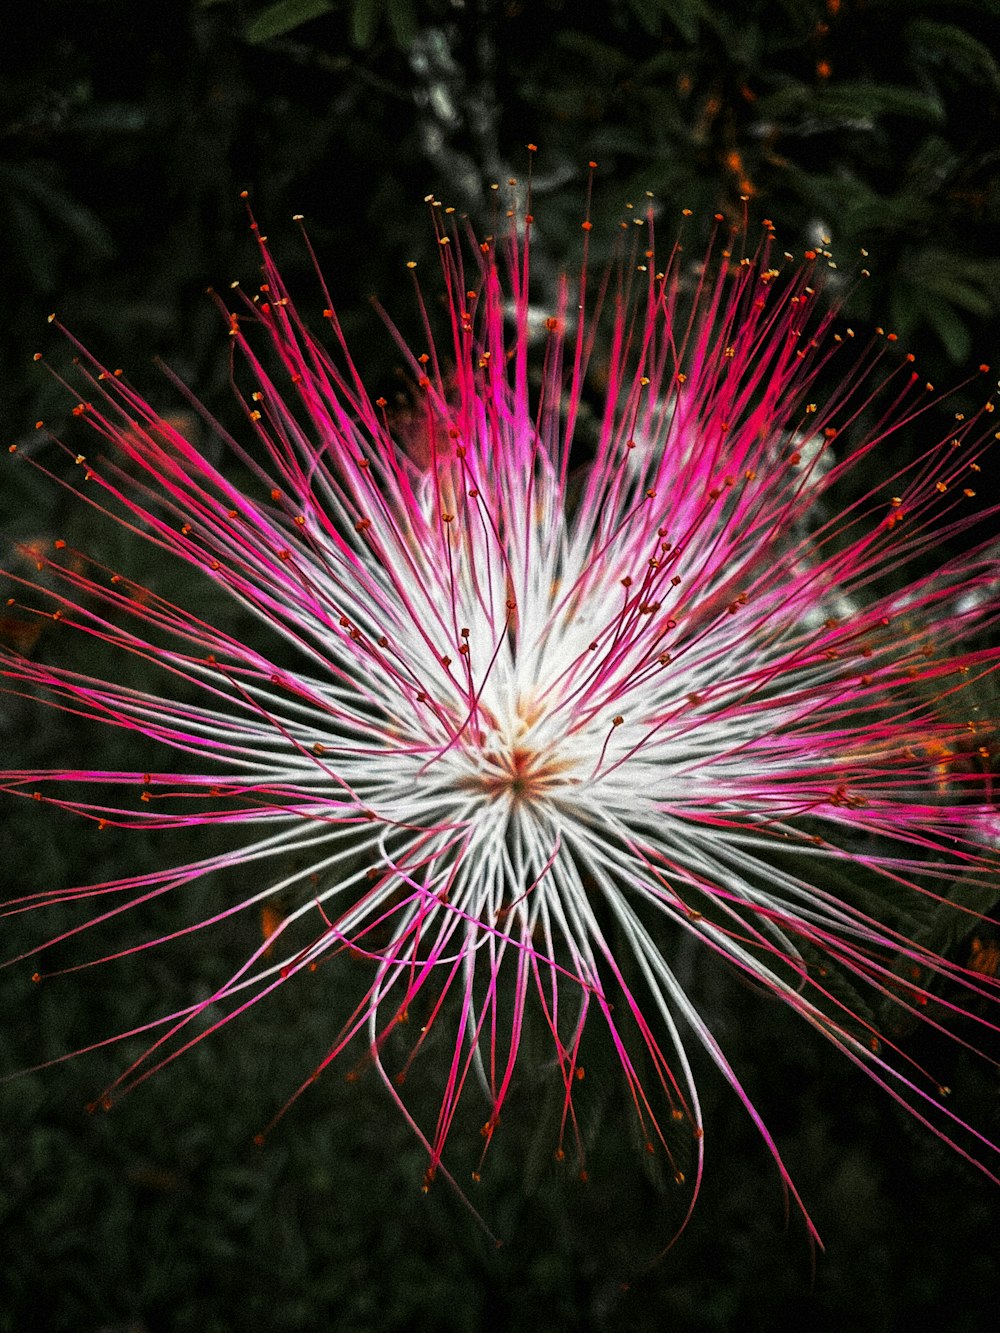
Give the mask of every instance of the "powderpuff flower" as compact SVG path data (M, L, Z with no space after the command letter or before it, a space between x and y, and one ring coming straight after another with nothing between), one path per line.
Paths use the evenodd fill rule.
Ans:
M991 402L937 430L929 389L883 336L860 355L813 285L825 256L779 257L769 223L751 254L739 230L723 230L699 265L678 244L658 262L649 215L600 282L583 266L539 314L530 279L532 216L517 211L485 240L432 201L445 295L440 328L415 282L423 345L411 349L389 320L412 385L405 405L370 396L327 293L322 338L296 310L259 232L263 282L255 296L216 297L229 329L241 434L207 419L215 452L198 448L183 418L164 419L126 381L76 345L73 439L19 452L103 514L232 600L239 634L173 601L156 578L143 583L60 541L28 552L40 575L11 561L12 601L138 668L116 682L9 647L0 661L8 687L151 743L159 770L109 771L96 764L2 774L2 790L106 826L167 832L215 825L230 845L186 863L11 900L6 915L82 903L91 913L48 942L66 947L100 924L122 931L153 900L176 901L176 928L73 963L84 967L263 911L264 937L213 992L109 1040L146 1034L145 1050L104 1093L105 1104L303 973L347 952L356 996L304 1088L349 1047L360 1048L427 1148L427 1183L439 1170L460 1106L479 1105L485 1154L539 1029L562 1110L553 1152L583 1160L583 1044L604 1033L630 1093L639 1140L696 1196L706 1139L689 1050L699 1043L745 1106L797 1200L777 1147L727 1056L681 963L693 943L784 1004L948 1143L988 1171L993 1144L949 1107L945 1088L913 1055L905 1034L923 1022L977 1050L996 1029L997 981L967 948L960 963L905 930L910 902L954 916L954 935L979 938L997 880L996 819L989 782L991 730L974 687L1000 664L988 634L998 616L996 553L961 536L999 510L973 501L992 431ZM879 476L888 441L902 427L934 433L917 457ZM225 887L202 917L185 916L185 889L218 878ZM436 1088L429 1120L407 1096L416 1077Z

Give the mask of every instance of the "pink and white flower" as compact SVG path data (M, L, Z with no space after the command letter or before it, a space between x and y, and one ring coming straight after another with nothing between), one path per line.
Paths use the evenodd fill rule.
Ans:
M631 229L641 242L604 281L566 281L540 325L529 302L531 216L513 216L503 237L479 241L435 202L448 319L437 337L418 291L426 342L400 350L413 378L413 405L402 411L370 396L327 297L325 339L313 333L291 302L261 236L261 292L225 303L245 427L238 438L209 422L233 460L221 466L80 347L73 409L92 443L58 444L78 467L80 498L226 592L254 633L234 634L60 541L36 559L44 579L11 564L15 600L143 665L143 689L4 650L0 663L9 688L154 741L166 757L161 772L106 771L97 764L2 774L2 788L106 825L151 829L228 825L232 849L180 865L15 899L7 916L84 899L94 911L61 942L163 894L177 899L177 930L124 945L131 953L281 901L260 944L214 993L120 1036L150 1033L148 1049L104 1095L111 1099L300 974L348 947L367 969L353 1013L309 1078L359 1043L428 1148L428 1180L438 1170L459 1104L480 1099L487 1147L520 1065L526 1023L545 1029L564 1110L556 1155L582 1150L576 1112L584 1031L603 1030L614 1044L645 1144L698 1186L705 1137L687 1044L701 1043L760 1129L790 1189L777 1148L674 961L685 935L787 1005L945 1140L984 1166L996 1147L950 1110L938 1082L895 1037L909 1020L995 1033L996 978L930 950L893 923L915 894L977 929L968 895L997 887L996 818L988 776L993 723L965 702L1000 658L985 638L1000 610L995 548L933 558L985 515L972 494L993 429L990 404L934 434L915 460L875 482L886 440L903 426L936 432L928 388L882 339L861 356L811 285L824 257L778 258L769 228L753 255L720 248L694 267L679 244L657 268L650 217ZM203 919L186 918L183 887L237 865L247 889ZM440 1088L436 1122L421 1124L406 1109L403 1079L416 1070ZM871 998L864 1014L842 998L854 990ZM20 451L46 472L52 451Z

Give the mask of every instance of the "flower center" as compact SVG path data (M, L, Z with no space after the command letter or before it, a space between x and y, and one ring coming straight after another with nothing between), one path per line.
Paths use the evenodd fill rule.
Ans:
M575 784L569 773L571 765L550 753L544 753L523 745L516 745L506 751L488 751L483 754L484 768L466 781L467 788L481 792L493 799L507 798L513 804L529 804L549 796L560 787Z

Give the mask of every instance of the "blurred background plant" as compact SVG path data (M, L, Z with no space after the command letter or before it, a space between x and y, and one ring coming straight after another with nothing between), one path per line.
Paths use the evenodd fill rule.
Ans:
M32 362L52 307L105 361L122 364L165 411L178 403L148 363L158 354L225 416L229 376L217 313L202 290L252 275L254 258L238 196L247 187L294 291L316 292L289 215L304 212L346 329L373 386L394 375L396 358L368 308L372 292L396 314L406 297L404 262L433 250L420 202L430 190L488 225L491 181L524 174L527 141L539 143L535 179L542 277L576 255L586 159L598 160L594 250L613 234L625 200L658 199L667 240L681 211L770 216L790 251L830 238L842 271L872 271L848 296L851 320L893 328L931 381L952 383L967 360L994 362L1000 353L1000 0L611 0L587 7L561 0L167 0L24 0L7 7L0 46L0 218L5 256L1 340L7 441L29 441L36 418L64 419L65 396ZM233 1033L198 1050L107 1118L84 1119L78 1109L122 1063L113 1051L1 1090L0 1333L29 1327L94 1330L605 1328L772 1329L792 1315L807 1329L893 1330L943 1310L949 1330L980 1329L994 1286L990 1190L807 1042L789 1017L758 1002L742 1060L830 1246L813 1286L801 1236L783 1237L780 1195L752 1133L722 1092L705 1114L717 1128L705 1199L678 1249L644 1276L630 1271L630 1243L672 1231L653 1186L633 1169L631 1144L607 1148L585 1208L578 1189L519 1177L518 1149L494 1161L492 1184L511 1244L497 1256L446 1190L420 1195L421 1152L379 1097L327 1078L262 1155L246 1146L325 1043L327 1015L283 991L247 1034ZM143 1000L151 1013L192 982L159 962L132 959L122 970L32 988L25 966L0 976L0 1066L15 1069L129 1025ZM143 854L136 834L100 842L71 824L41 843L38 811L6 801L0 833L0 873L13 885L74 883ZM4 466L0 496L2 544L63 536L117 559L89 510L26 467ZM13 697L0 705L0 746L26 766L93 743L93 732ZM45 628L16 610L0 607L0 636L23 651L45 651ZM997 1126L995 1084L966 1086L978 1122ZM725 978L713 1002L741 1013L747 997Z
M872 280L855 299L854 317L879 313L934 370L989 350L1000 309L1000 63L1000 4L993 0L614 0L593 8L552 0L189 0L144 7L141 24L127 0L40 0L12 8L5 19L0 96L0 210L8 264L3 349L9 400L26 404L43 391L27 360L37 337L38 312L54 301L85 333L143 354L153 349L201 374L215 359L213 313L197 296L205 283L233 277L246 248L236 194L252 187L259 213L276 232L291 212L307 213L344 309L398 285L400 260L425 243L416 214L420 198L432 188L473 213L485 213L487 182L522 173L528 139L541 143L537 192L546 199L546 238L557 251L575 239L581 167L589 156L600 163L599 204L615 214L624 198L651 190L672 217L684 206L705 217L749 194L755 214L772 216L793 247L830 234L839 257L852 262L861 246L871 251Z

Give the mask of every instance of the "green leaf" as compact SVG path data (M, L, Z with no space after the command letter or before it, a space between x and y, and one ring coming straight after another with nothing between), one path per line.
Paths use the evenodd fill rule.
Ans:
M939 124L945 119L944 106L936 95L899 86L862 82L833 84L819 89L803 83L790 83L762 100L758 106L758 116L763 119L779 119L795 113L833 128L861 124L870 120L873 126L884 116L900 116Z
M559 47L599 68L607 75L624 72L632 63L627 55L618 49L588 34L565 31L557 34L555 41Z
M906 271L908 280L922 291L938 297L950 305L957 306L979 317L987 317L1000 308L1000 264L997 260L957 255L939 248L927 246L908 256Z
M334 7L332 0L276 0L245 25L245 39L252 44L259 44L280 36L324 14L331 12Z
M992 51L965 29L925 18L913 19L906 27L906 36L913 45L913 59L919 61L940 63L952 74L1000 89L1000 69Z
M743 14L738 12L728 13L719 9L711 13L708 21L724 46L727 55L736 65L759 65L765 45L772 34L758 25L747 23Z
M895 283L891 288L889 309L892 330L905 341L909 341L914 330L921 321L921 310L916 289L909 282L901 281Z
M8 242L14 249L34 289L39 292L50 292L56 287L57 262L55 248L35 209L21 197L13 196L8 200L4 209Z
M952 362L959 364L967 361L971 353L972 341L971 334L965 322L960 318L951 305L939 297L927 296L922 301L922 312L925 320L934 330Z
M367 49L373 42L378 26L380 12L384 4L384 0L354 0L350 22L351 42L356 48Z
M699 34L699 24L703 11L701 0L661 0L661 6L670 21L685 40L692 45L697 42Z
M416 39L418 31L417 14L412 0L388 0L388 17L390 29L396 46L402 50L408 49Z

